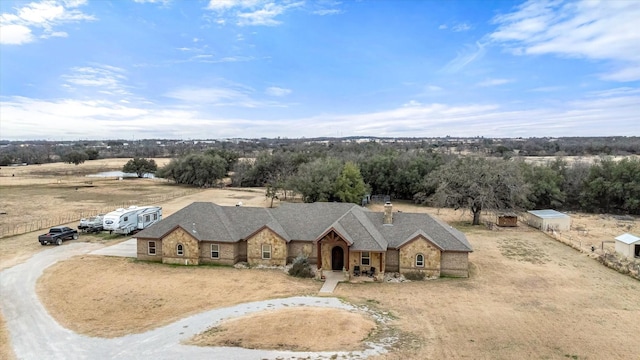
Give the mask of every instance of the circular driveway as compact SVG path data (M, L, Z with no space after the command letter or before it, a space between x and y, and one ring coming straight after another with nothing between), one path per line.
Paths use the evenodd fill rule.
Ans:
M37 296L35 290L36 282L46 268L59 261L99 249L99 245L87 243L75 243L56 247L38 253L24 263L0 272L0 305L17 359L184 359L320 359L339 358L358 359L381 353L386 351L382 345L368 343L369 349L358 352L301 352L258 350L232 347L200 347L180 344L184 341L226 319L262 311L294 306L303 306L326 307L355 310L353 306L346 304L335 298L327 297L295 297L254 302L208 311L179 320L169 325L142 333L111 339L89 337L75 333L61 326L49 315Z

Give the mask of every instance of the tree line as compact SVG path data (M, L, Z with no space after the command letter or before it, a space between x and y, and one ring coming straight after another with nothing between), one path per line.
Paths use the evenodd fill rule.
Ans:
M357 147L343 146L323 149L313 146L303 148L286 146L261 152L254 158L241 158L239 154L231 150L209 150L203 153L193 153L174 159L166 166L158 170L156 176L168 178L178 183L200 186L213 186L226 176L230 176L233 187L266 187L269 198L299 194L305 202L324 201L361 202L365 194L386 195L394 199L412 200L417 203L467 209L474 215L474 223L479 223L482 210L507 211L550 208L566 210L628 214L640 214L640 160L631 158L616 161L608 157L602 157L592 162L569 162L561 157L544 164L533 164L517 158L446 154L428 149L396 149L373 144L362 144Z
M100 158L128 158L181 157L193 153L201 153L210 149L233 151L243 157L255 157L263 151L275 151L281 149L294 149L299 152L319 152L339 158L342 152L360 152L364 148L375 146L402 151L420 150L424 151L429 150L445 154L479 154L492 157L516 158L523 156L566 156L621 155L640 154L640 136L620 136L616 137L505 138L486 138L482 137L464 138L443 137L439 138L390 138L360 137L297 139L277 138L213 140L187 140L165 139L51 141L47 140L13 141L0 140L0 167L18 163L41 164L61 161L70 163L79 164L85 161Z

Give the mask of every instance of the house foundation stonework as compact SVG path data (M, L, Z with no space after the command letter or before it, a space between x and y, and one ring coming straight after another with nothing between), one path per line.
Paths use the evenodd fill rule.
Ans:
M270 209L236 206L230 207L204 202L195 202L137 234L137 257L141 260L187 265L212 264L230 265L245 261L252 266L283 266L300 256L304 256L322 272L331 271L345 271L345 277L353 276L355 270L374 276L380 280L386 272L423 272L432 278L442 275L464 277L469 275L468 255L472 249L464 234L427 214L401 212L393 213L392 204L385 204L384 213L372 212L357 205L340 203L283 204L278 208Z

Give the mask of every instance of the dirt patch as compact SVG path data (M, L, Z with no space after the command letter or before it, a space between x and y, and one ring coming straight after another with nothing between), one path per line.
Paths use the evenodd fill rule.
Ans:
M132 333L137 333L167 324L191 314L241 303L282 297L317 294L321 284L313 280L306 280L289 277L280 270L254 269L238 269L227 267L194 267L172 266L117 258L93 256L82 256L58 263L45 271L37 284L37 293L50 314L65 327L82 334L103 337L117 337Z
M376 322L362 314L346 311L348 310L308 307L303 307L269 311L250 315L226 321L196 336L187 343L202 346L226 346L241 347L253 349L267 349L301 351L343 351L362 350L366 339L376 327Z
M5 324L4 317L0 313L0 359L12 360L16 359L15 355L11 346L10 337Z

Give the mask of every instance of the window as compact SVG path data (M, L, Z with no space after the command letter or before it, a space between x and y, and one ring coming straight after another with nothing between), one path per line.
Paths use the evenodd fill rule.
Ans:
M148 254L151 255L156 255L156 242L154 241L149 241L148 244Z
M157 216L159 216L157 214L153 214L153 220L157 220Z
M182 244L177 244L177 252L176 252L178 256L183 256L184 254L184 249Z
M124 217L123 221L128 221L128 216L127 216L125 217Z
M211 258L216 259L220 258L219 257L219 244L211 244Z
M635 256L636 258L640 258L640 245L635 245Z
M361 255L361 265L365 266L369 266L370 264L370 253L368 252L362 252Z
M271 245L267 244L263 244L262 247L262 259L271 259Z
M150 215L145 215L144 223L145 222L149 222L150 220Z
M424 255L422 254L417 254L416 257L416 263L415 261L416 267L424 267Z

